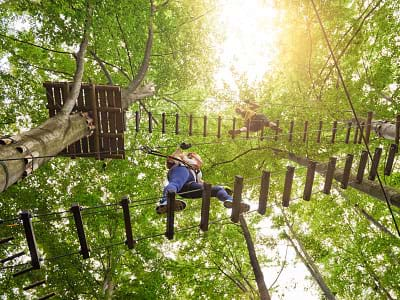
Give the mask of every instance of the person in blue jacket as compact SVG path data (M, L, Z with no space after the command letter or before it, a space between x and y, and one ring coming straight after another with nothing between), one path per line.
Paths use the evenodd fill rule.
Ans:
M164 187L162 198L156 208L157 213L160 214L166 213L167 207L167 196L168 192L179 193L181 197L188 198L202 198L203 184L201 169L203 162L200 156L194 152L184 153L179 149L167 159L168 176L167 174L168 184ZM226 208L232 208L233 199L224 187L217 185L213 185L211 189L211 196L220 200ZM178 211L185 209L186 203L180 200L175 200L175 210ZM248 211L250 207L248 203L242 202L241 207L242 212Z

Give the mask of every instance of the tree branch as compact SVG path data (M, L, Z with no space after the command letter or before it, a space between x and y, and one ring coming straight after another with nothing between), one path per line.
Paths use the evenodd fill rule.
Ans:
M108 81L108 84L111 85L113 84L113 81L110 74L105 66L104 62L98 57L94 51L90 50L89 51L89 52L93 57L99 65L102 70Z
M127 38L126 40L125 32L124 32L120 22L119 19L118 14L115 15L118 26L121 33L122 38L124 43L124 48L126 51L132 76L133 76L134 72L133 71L133 66L131 58L130 51L128 45Z

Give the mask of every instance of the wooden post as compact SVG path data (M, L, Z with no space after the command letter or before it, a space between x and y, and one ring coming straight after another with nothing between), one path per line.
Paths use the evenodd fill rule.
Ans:
M282 200L282 205L285 207L289 207L290 198L291 194L293 179L294 175L295 167L291 166L287 166L287 170L285 178L284 188Z
M352 122L350 120L347 124L347 130L345 139L345 143L348 144L349 142L351 131L352 126Z
M166 234L165 232L166 237L170 240L172 240L174 236L174 219L175 203L176 193L174 192L168 192L167 195L167 219Z
M246 125L246 139L249 139L250 131L250 120L247 120Z
M203 185L202 198L201 217L200 225L200 229L204 232L208 231L209 221L210 200L211 196L211 184L207 183L204 183Z
M386 163L384 173L384 175L388 176L391 175L392 170L394 161L395 155L397 152L398 148L397 144L391 144L390 148L389 149L388 157Z
M304 126L303 139L303 143L306 143L307 142L308 130L308 121L305 121Z
M365 150L363 150L360 158L359 165L356 178L356 182L360 184L362 183L365 169L368 159L368 152Z
M327 169L325 181L323 191L326 194L330 194L333 178L336 166L336 161L337 161L336 157L330 157L328 165L328 169Z
M192 136L193 134L193 116L191 113L189 116L189 136Z
M37 299L39 300L45 300L50 298L56 295L53 291L52 293L50 293L40 298Z
M179 133L179 115L180 114L176 113L175 120L175 134L178 135Z
M361 122L360 125L361 129L360 130L360 134L358 140L358 144L361 144L363 139L365 125L364 122Z
M289 134L288 141L291 143L293 139L293 132L294 126L294 122L293 119L290 123Z
M271 172L267 171L263 171L262 173L260 190L259 201L259 205L258 210L259 214L264 215L265 215L269 191L270 181Z
M25 291L36 287L45 283L46 283L46 280L40 280L42 281L38 281L31 284L25 287L23 287L24 292Z
M231 134L233 140L235 137L236 123L236 119L234 116L233 120L232 129L232 136Z
M139 132L140 128L140 118L139 113L137 110L135 113L135 118L136 132Z
M81 213L81 209L79 205L80 204L75 203L71 206L70 210L73 214L78 236L81 249L80 250L80 254L81 252L83 258L85 259L89 258L89 251L90 251L88 247L84 230L82 218Z
M96 158L99 159L101 158L100 149L100 128L99 115L97 107L96 92L96 88L94 84L91 84L90 89L90 96L91 106L93 113L93 121L95 125L94 132L94 145L95 149L94 150L96 153ZM137 131L139 130L137 126Z
M378 147L380 148L376 148L375 151L371 165L370 173L369 174L368 179L371 180L375 180L375 179L377 172L378 167L382 152L382 148Z
M343 175L341 184L341 188L345 189L347 188L351 172L352 163L353 161L354 155L350 154L347 154Z
M34 270L35 269L40 269L39 253L38 252L35 236L32 224L31 218L32 216L30 212L26 211L22 211L20 214L20 219L22 220L24 228L26 238L31 258L31 264Z
M217 137L218 139L221 138L221 128L222 120L221 116L218 116L218 120L217 131Z
M241 207L242 196L243 184L243 177L236 175L235 178L234 187L233 198L233 202L231 216L231 221L235 223L239 222L239 218Z
M279 136L279 120L276 120L276 123L275 136L274 140L277 141Z
M162 134L165 134L166 132L166 115L164 111L162 114Z
M206 137L207 135L207 116L204 116L203 119L203 137Z
M357 124L356 124L354 136L353 143L356 144L358 140L359 128Z
M317 133L317 143L320 143L321 141L321 136L323 124L323 121L320 120L319 123L319 127Z
M396 120L396 125L395 138L395 142L398 146L399 145L400 135L400 115L397 115Z
M307 201L309 201L311 197L312 192L312 188L314 180L315 174L316 164L317 163L313 161L309 161L309 163L307 171L306 180L303 195L303 199Z
M0 244L3 244L8 242L14 239L14 237L10 236L12 237L7 237L3 239L0 239Z
M337 130L337 121L334 121L333 124L332 133L331 142L332 144L336 142L335 141Z
M152 112L148 112L148 127L149 133L152 133Z
M128 247L128 249L133 249L135 246L136 242L133 238L132 231L131 220L129 206L130 201L128 196L125 196L121 199L120 204L122 207L125 227L126 239L125 243Z
M264 132L265 128L264 125L261 129L260 136L260 141L263 141L264 139Z
M371 111L369 112L368 113L366 126L365 139L367 144L369 144L370 134L372 126L373 112Z
M0 260L0 263L3 264L6 262L10 261L18 257L25 255L25 251L21 251L19 252L14 254Z

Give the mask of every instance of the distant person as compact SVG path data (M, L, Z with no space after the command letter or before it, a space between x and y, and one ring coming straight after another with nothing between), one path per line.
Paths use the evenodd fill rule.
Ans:
M166 213L167 209L167 196L168 192L183 193L179 195L184 198L201 198L204 187L202 177L201 169L203 162L200 156L194 152L185 153L178 149L168 158L166 163L169 170L167 176L169 183L164 187L163 196L156 208L156 213L161 214ZM232 208L233 200L232 196L228 194L227 190L224 187L217 185L211 187L211 196L219 199L226 208ZM183 201L176 199L175 202L175 210L178 211L185 209L186 203ZM241 212L245 212L249 210L250 206L246 202L241 202Z

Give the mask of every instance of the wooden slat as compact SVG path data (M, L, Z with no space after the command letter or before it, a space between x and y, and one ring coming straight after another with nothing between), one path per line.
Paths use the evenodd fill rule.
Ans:
M117 112L115 111L107 111L108 115L109 133L112 134L117 132ZM108 105L107 109L111 110L109 109L115 108L115 95L113 90L108 89L106 92L107 105ZM112 153L117 153L119 148L118 145L117 140L115 137L109 136L110 145L110 149Z
M324 122L320 120L319 123L319 125L317 133L317 143L320 143L321 142L321 138L323 123Z
M168 192L167 197L167 218L166 231L165 236L170 240L172 240L174 236L174 219L175 203L176 193L172 192Z
M337 121L334 121L333 123L332 132L331 143L335 143L335 141L337 130Z
M71 154L70 155L70 159L71 157L73 159L77 157L73 154L77 154L81 152L80 149L80 141L76 142L67 146L67 153ZM64 82L63 86L61 88L61 100L62 104L66 103L67 100L69 96L70 89L69 84L68 82ZM78 101L79 97L82 98L82 90L80 90L79 92L78 99L75 101ZM76 110L76 104L77 106L76 102L75 105L72 111L75 112Z
M207 135L207 116L204 116L203 119L203 137L206 137Z
M46 280L39 280L41 281L37 281L25 287L23 287L23 289L24 291L29 290L38 286L46 283Z
M307 142L308 130L308 121L305 121L304 124L303 139L303 143L306 143Z
M34 267L29 267L31 268L24 269L17 272L12 275L14 277L16 277L24 274L34 270Z
M384 175L388 176L391 175L392 170L395 157L396 152L397 154L398 148L397 144L391 144L390 148L389 149L388 156L385 167L384 174Z
M353 141L353 142L355 145L358 141L359 128L357 124L355 127L355 131Z
M263 141L264 139L265 129L264 125L261 129L260 134L260 140Z
M99 114L97 110L98 104L97 106L96 93L96 87L93 83L90 88L90 98L91 106L93 113L93 119L95 126L92 143L89 140L89 144L91 149L90 150L95 152L95 157L100 160L100 144L99 140L100 140L99 134L100 134Z
M20 218L23 224L25 235L27 242L31 258L31 264L34 269L40 269L40 267L39 252L38 252L36 240L32 224L30 212L26 211L22 211L20 214Z
M232 134L231 136L233 140L235 137L236 123L236 119L234 116L232 124Z
M80 245L80 252L83 258L85 259L89 258L89 250L84 229L81 213L81 209L79 205L75 203L71 206L70 211L71 211L73 215L78 236Z
M82 87L83 93L79 93L77 105L79 106L83 105L85 107L81 109L77 107L77 111L86 112L90 111L91 104L90 101L90 86L85 86L87 87L83 88ZM76 150L77 154L80 153L88 153L90 152L89 145L89 138L91 137L84 137L78 142L77 143ZM80 145L77 144L79 143Z
M210 200L211 196L211 184L207 183L204 183L203 187L202 196L201 219L200 224L200 229L204 232L208 231L209 221Z
M117 132L121 132L122 133L126 130L125 125L125 111L122 110L121 91L122 90L118 87L119 88L114 90L115 94L115 106L122 111L116 114L116 124ZM118 150L123 151L122 154L122 158L125 158L124 143L124 136L117 138Z
M380 148L376 148L375 151L372 161L370 170L368 178L370 180L375 180L375 179L377 172L378 167L382 152L382 148L378 147Z
M367 144L369 144L370 136L370 134L372 126L373 112L371 111L369 112L368 112L366 125L365 138Z
M276 124L275 135L274 140L277 141L279 137L279 129L280 121L278 120L276 120Z
M62 101L61 96L63 84L58 87L54 87L53 90L54 96L54 100L55 106L60 108L61 111L62 105ZM61 154L63 154L67 153L67 151L68 147L62 151Z
M361 155L360 158L357 174L356 178L356 182L360 184L362 183L363 179L364 173L368 159L368 152L365 150L363 150Z
M246 123L246 139L249 139L250 133L250 127L251 125L250 120L247 120Z
M294 122L293 119L290 123L289 134L288 141L291 143L293 140L293 134L294 126Z
M341 183L341 188L345 189L347 188L351 172L352 163L353 161L354 155L350 154L347 154L346 159L343 175Z
M189 116L189 136L192 136L193 134L193 116L191 113Z
M109 132L108 116L108 112L98 112L99 118L99 124L101 124L100 130L100 133L107 132ZM96 92L97 94L99 107L107 107L106 89L98 89L96 86ZM103 152L108 152L111 150L110 147L110 142L109 138L107 138L103 137L100 141L100 151ZM102 159L103 155L101 155Z
M303 195L303 199L307 201L309 201L311 198L312 190L314 179L316 166L316 162L312 161L309 161L309 163L307 171L306 180Z
M129 197L125 196L121 199L120 204L123 209L124 223L125 227L126 239L125 243L128 247L129 249L133 249L135 246L136 242L133 238L131 220L130 214L129 205L130 202Z
M323 191L326 194L330 194L330 192L333 180L336 164L337 159L334 157L330 157L326 174L324 186Z
M114 138L112 139L122 137L125 135L122 133L110 133L107 132L99 134L100 137L103 137Z
M0 239L0 244L8 243L8 242L13 240L15 238L11 236L9 237L5 237L7 238Z
M149 133L152 133L153 129L152 123L153 115L152 117L152 112L148 112L148 129Z
M282 206L285 207L289 207L290 198L291 196L292 186L295 169L295 167L291 166L287 166L287 170L285 178L284 189L282 199Z
M19 252L18 252L14 254L0 260L0 263L3 264L6 262L10 261L18 257L25 255L25 251L21 251Z
M140 130L140 118L139 111L136 111L135 114L135 128L136 132L139 132Z
M56 295L53 291L52 293L50 293L46 295L39 298L37 299L40 300L45 300L50 298Z
M217 137L218 139L221 138L221 130L222 120L221 116L218 116L217 131Z
M175 134L178 135L179 133L179 115L180 114L176 113L175 118Z
M365 125L363 121L360 125L360 127L361 127L359 136L358 140L358 144L361 144L363 140Z
M351 131L352 126L352 122L350 120L347 124L347 130L345 139L345 143L348 144L349 142Z
M162 123L161 121L162 125L162 134L165 134L166 132L166 114L164 111L162 114Z
M397 115L396 117L396 121L395 138L395 142L398 146L399 145L400 135L400 115Z
M231 221L235 223L237 223L239 220L240 211L241 207L242 196L243 184L243 177L236 174L234 183L233 202L231 216Z
M262 171L260 190L259 201L259 205L258 210L259 214L264 215L265 215L268 198L269 191L270 181L271 172L267 171Z

